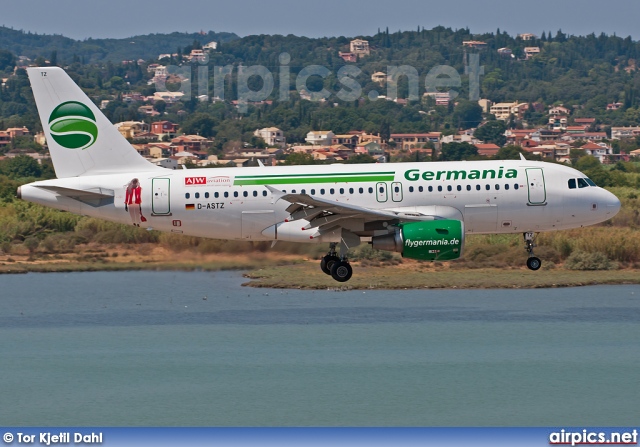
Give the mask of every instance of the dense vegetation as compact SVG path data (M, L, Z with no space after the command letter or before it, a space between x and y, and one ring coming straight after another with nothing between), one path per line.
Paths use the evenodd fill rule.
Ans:
M179 49L187 46L197 39L207 43L212 41L228 42L239 37L232 33L216 33L211 31L207 33L187 33L153 34L137 36L121 39L94 39L76 40L59 35L48 35L32 33L0 26L0 49L5 49L17 56L25 56L34 61L39 58L48 60L54 65L61 64L65 65L77 61L87 64L106 61L117 62L142 59L146 60L157 58L159 54L168 53L174 53ZM0 56L0 70L4 69Z
M160 52L185 54L211 40L220 41L218 50L210 54L206 71L201 63L182 65L191 75L191 98L163 108L163 118L178 123L186 130L193 130L215 138L216 151L244 142L253 143L253 130L274 125L284 130L289 142L302 142L308 130L330 129L339 134L353 129L377 133L386 138L392 133L442 131L446 134L477 125L482 116L469 102L469 77L465 72L465 55L478 52L484 72L480 77L480 97L495 101L520 101L532 104L523 122L509 122L511 127L545 125L547 121L545 107L560 103L573 110L573 117L595 117L604 130L613 125L637 125L640 121L640 43L631 39L608 35L568 36L561 32L545 33L538 39L526 42L502 32L474 35L467 29L438 28L391 33L385 30L371 36L361 36L369 41L372 53L353 63L346 63L337 53L348 51L350 39L343 37L319 38L273 35L258 35L241 38L224 34L181 34L137 36L130 39L100 39L77 41L59 36L43 36L0 28L0 72L13 73L18 56L26 55L43 63L45 58L64 67L95 100L111 99L105 112L113 122L148 119L137 110L141 104L122 101L123 93L136 91L150 96L156 88L146 83L153 75L146 70L146 64L123 64L118 61L142 58L151 63ZM368 99L371 91L387 94L387 87L371 81L371 75L376 71L388 72L388 66L413 66L419 75L419 97L425 90L425 76L438 65L451 65L461 76L457 106L436 107L432 99L401 104L392 101ZM0 127L23 125L35 130L40 128L25 71L17 70L0 92ZM238 99L239 66L263 65L273 74L274 87L270 96L272 104L250 105L244 114L229 100ZM326 102L301 99L296 84L297 74L308 65L325 66L329 73L324 79L314 74L307 80L306 89L312 93L325 89L332 94ZM234 73L225 80L225 102L198 102L195 96L204 93L214 97L216 67L233 65ZM338 71L348 66L362 72L352 76L362 88L358 100L340 100L339 90L350 91L338 78ZM289 100L280 101L280 71L289 71ZM461 42L472 39L487 42L484 50L464 49ZM542 53L524 61L523 48L527 46L539 46ZM406 99L410 88L405 76L398 82L398 96ZM261 77L251 76L245 82L255 92L264 86ZM502 47L512 48L514 58L500 56L496 50ZM199 74L207 76L208 91L199 91ZM606 104L615 102L623 104L619 110L607 111ZM290 55L289 63L279 60L282 52ZM176 58L161 63L184 64ZM169 83L171 90L180 87Z

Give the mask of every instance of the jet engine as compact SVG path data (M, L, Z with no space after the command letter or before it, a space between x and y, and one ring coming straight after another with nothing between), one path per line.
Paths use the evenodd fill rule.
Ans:
M399 252L403 257L420 260L441 261L457 259L462 255L464 243L464 225L461 220L445 220L425 221L399 224L396 228L394 233L373 237L371 243L374 249Z

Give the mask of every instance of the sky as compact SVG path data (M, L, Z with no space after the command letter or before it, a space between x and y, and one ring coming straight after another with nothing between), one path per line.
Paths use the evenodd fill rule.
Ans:
M1 0L0 25L41 34L59 34L76 39L95 38L122 38L151 33L214 31L233 32L241 36L256 34L291 34L311 37L372 35L388 26L391 32L402 30L415 30L419 26L429 29L439 25L456 29L468 27L472 33L495 32L497 28L513 35L528 32L540 35L543 31L555 33L559 29L568 34L583 35L603 32L624 37L631 35L634 40L640 40L640 0L538 0L532 1L510 0L318 0L311 2L288 0L81 0Z

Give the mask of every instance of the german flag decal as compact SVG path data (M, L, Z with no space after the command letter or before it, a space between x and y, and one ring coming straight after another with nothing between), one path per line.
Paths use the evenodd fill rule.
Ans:
M185 204L185 209L188 210L195 210L195 204Z

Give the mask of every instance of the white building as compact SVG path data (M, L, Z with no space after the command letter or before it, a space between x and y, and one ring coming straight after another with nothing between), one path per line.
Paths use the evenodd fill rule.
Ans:
M282 131L275 127L270 127L257 130L253 134L258 137L263 139L268 146L275 146L283 148L286 144L286 139Z
M611 127L611 139L613 140L630 138L634 138L640 135L640 127Z
M359 55L370 55L369 43L368 41L360 39L355 39L350 42L350 52Z
M514 102L510 103L499 103L495 104L490 107L490 113L495 115L496 119L501 120L508 120L512 114L518 119L522 118L525 110L528 108L528 103L523 103Z
M332 141L335 135L332 131L311 131L306 135L305 141L310 144L315 146L320 145L326 145L328 146L332 144Z

